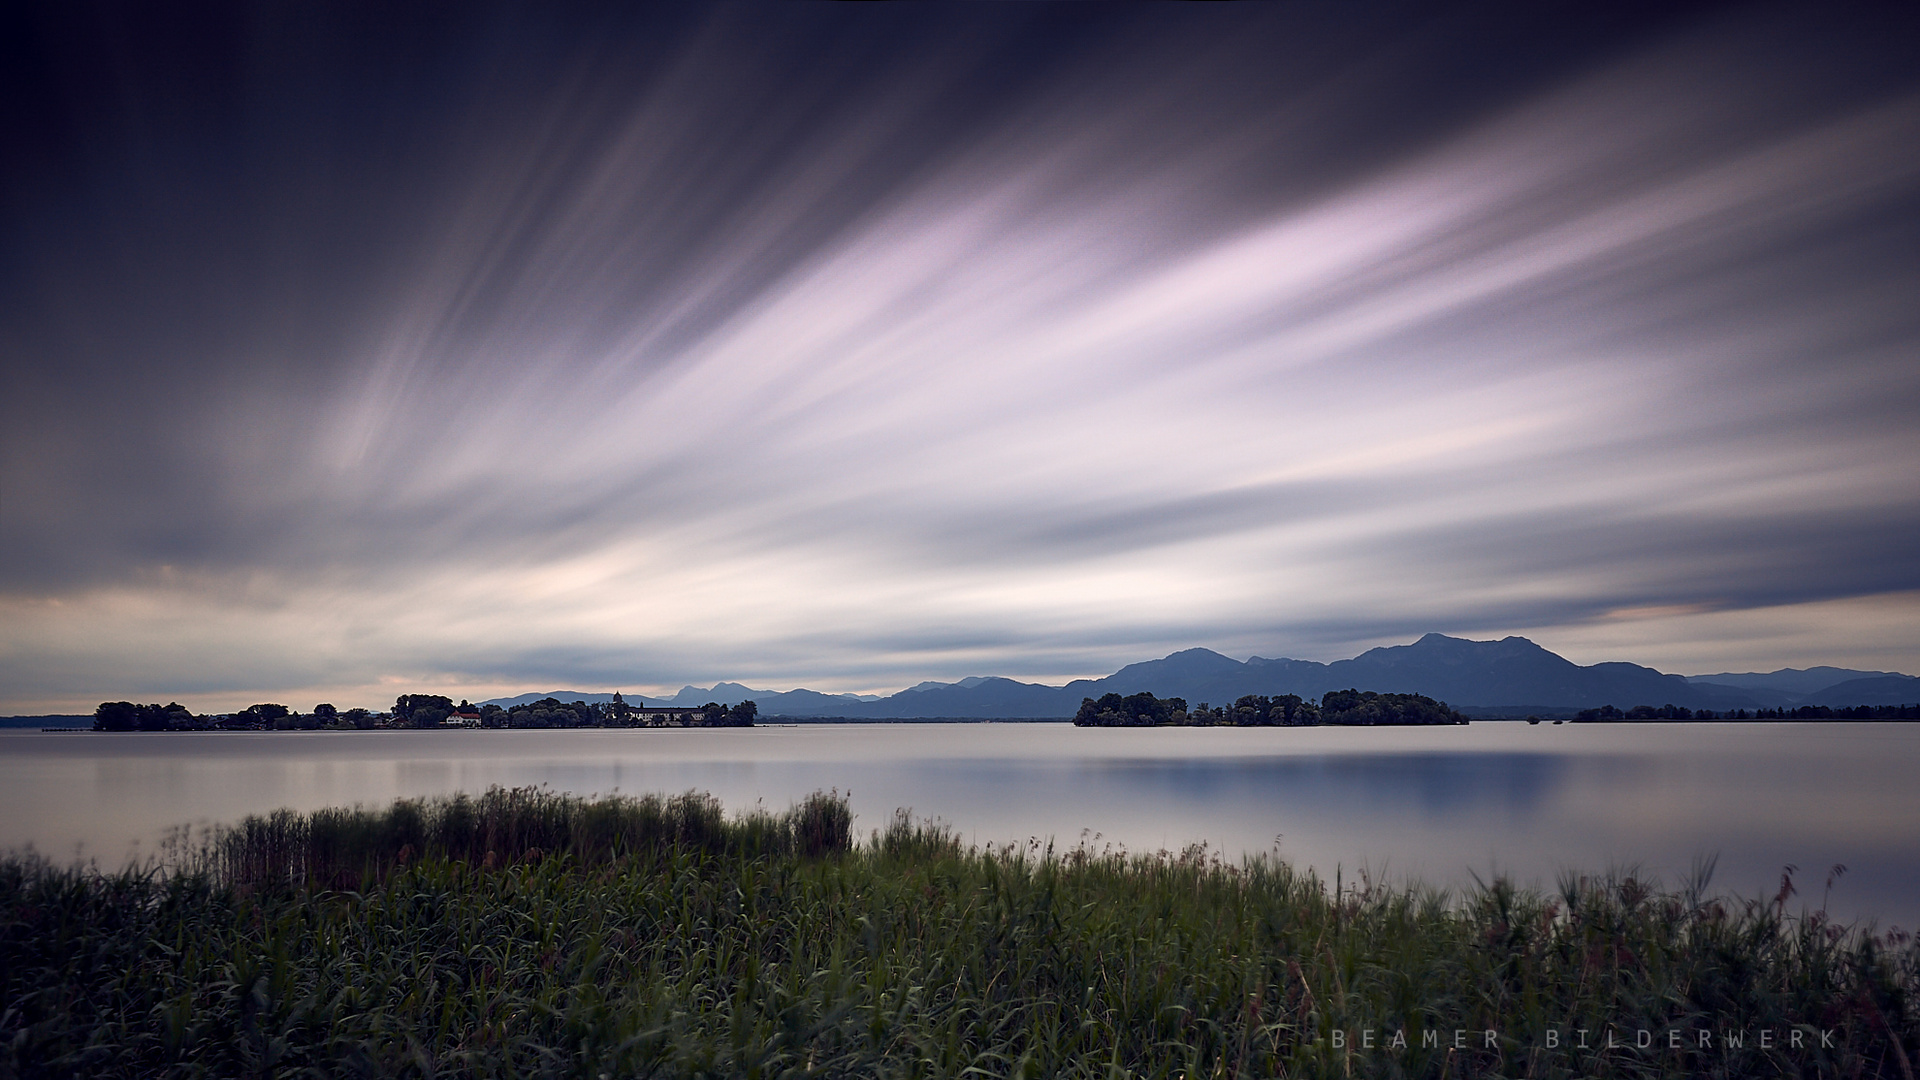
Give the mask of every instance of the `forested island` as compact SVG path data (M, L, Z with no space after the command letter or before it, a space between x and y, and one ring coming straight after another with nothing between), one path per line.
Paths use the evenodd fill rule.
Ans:
M504 707L497 704L475 705L440 695L402 694L389 712L320 703L304 714L279 703L256 704L233 713L197 714L176 702L140 704L128 701L102 702L92 715L91 731L102 732L421 730L457 728L513 729L753 727L760 714L754 699L729 706L711 701L696 707L647 705L615 694L609 702L563 701L555 697ZM1245 695L1222 707L1203 702L1190 708L1182 697L1161 698L1149 692L1084 697L1072 723L1082 727L1209 726L1419 726L1467 724L1470 717L1429 696L1344 689L1328 692L1317 702L1295 695ZM1794 708L1711 710L1669 705L1637 705L1624 710L1610 705L1570 712L1527 715L1524 720L1585 723L1703 721L1920 720L1920 705L1803 706ZM783 721L910 722L926 717L807 717L775 717ZM948 717L958 723L1007 717Z
M1351 689L1326 692L1317 704L1296 695L1244 695L1227 707L1203 703L1190 708L1181 697L1160 698L1149 692L1084 698L1073 720L1076 726L1119 727L1179 726L1272 726L1276 727L1465 725L1470 719L1444 702L1424 695L1385 693ZM1669 704L1660 706L1639 705L1623 710L1611 705L1581 710L1572 718L1575 723L1703 721L1920 720L1920 705L1864 705L1853 707L1805 706L1789 709L1696 710ZM1540 723L1541 716L1525 717L1530 723Z
M1097 699L1085 698L1073 721L1076 726L1125 727L1166 726L1275 726L1282 727L1353 726L1464 725L1468 719L1444 703L1422 695L1382 693L1351 689L1326 692L1318 704L1292 694L1276 696L1244 695L1229 706L1213 706L1204 702L1190 709L1180 697L1160 698L1146 691L1127 696L1111 693Z
M759 712L751 699L729 706L711 702L696 708L649 706L638 700L629 702L616 692L608 703L564 702L551 697L505 709L495 704L475 705L440 695L400 694L391 712L375 712L362 708L341 710L328 703L317 704L310 713L300 714L279 703L262 703L231 714L195 714L177 703L140 705L125 701L103 702L94 713L92 730L112 732L431 729L454 728L525 729L598 728L751 727Z

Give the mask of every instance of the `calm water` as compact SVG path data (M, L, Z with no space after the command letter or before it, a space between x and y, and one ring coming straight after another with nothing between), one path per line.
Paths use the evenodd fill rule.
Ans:
M542 785L582 793L709 790L729 806L783 807L817 788L851 791L857 829L879 827L899 806L942 819L979 843L1044 839L1150 851L1203 841L1231 855L1275 850L1300 865L1456 886L1495 872L1548 887L1562 870L1636 866L1672 884L1701 856L1719 855L1718 889L1772 896L1783 864L1799 865L1803 899L1818 905L1832 863L1851 868L1832 891L1831 911L1914 927L1920 909L1920 724L1566 726L1478 723L1465 728L1090 730L1055 724L817 725L740 730L494 731L125 735L0 732L0 846L114 862L151 853L172 826L228 821L281 806L307 809L501 785Z

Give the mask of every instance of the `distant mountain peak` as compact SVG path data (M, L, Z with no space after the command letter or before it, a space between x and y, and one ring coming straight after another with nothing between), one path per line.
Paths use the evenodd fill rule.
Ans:
M1152 665L1187 670L1229 670L1245 667L1241 662L1207 648L1191 648L1172 653L1162 659L1146 661L1128 666L1122 671Z
M1468 648L1480 650L1488 650L1504 645L1508 650L1548 651L1530 639L1513 634L1497 640L1479 640L1452 636L1435 632L1429 632L1407 646L1388 646L1384 648Z
M1169 653L1164 659L1209 657L1221 660L1230 660L1232 659L1213 650L1201 646Z

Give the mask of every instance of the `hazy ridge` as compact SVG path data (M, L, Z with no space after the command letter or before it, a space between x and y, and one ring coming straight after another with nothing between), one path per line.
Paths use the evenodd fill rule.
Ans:
M1143 691L1221 705L1247 694L1315 696L1344 688L1425 694L1472 713L1559 712L1605 705L1669 704L1714 710L1910 703L1920 701L1920 679L1905 674L1829 667L1682 677L1627 662L1578 665L1520 636L1480 642L1433 633L1407 645L1376 648L1333 663L1254 656L1243 662L1204 648L1182 650L1159 659L1131 664L1106 677L1053 686L998 677L971 677L951 683L925 682L886 697L828 694L806 689L775 691L727 681L708 687L687 686L668 699L645 698L649 704L683 706L756 700L762 716L879 718L1006 718L1071 716L1083 697ZM552 691L560 700L606 701L613 695ZM535 693L492 700L503 706L531 702L550 695Z

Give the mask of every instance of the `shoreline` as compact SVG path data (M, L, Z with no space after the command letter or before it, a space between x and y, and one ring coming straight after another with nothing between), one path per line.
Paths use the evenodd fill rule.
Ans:
M0 1049L17 1074L168 1075L192 1066L228 1075L269 1070L431 1067L438 1076L526 1073L558 1058L583 1074L1003 1072L1012 1061L1061 1077L1111 1065L1140 1074L1341 1076L1395 1069L1413 1075L1638 1076L1648 1072L1902 1076L1898 1058L1920 1038L1920 949L1912 936L1790 911L1790 878L1773 899L1715 892L1711 865L1667 889L1627 872L1574 876L1538 892L1497 877L1457 892L1300 870L1270 855L1229 863L1202 848L1142 855L1021 844L965 845L950 829L906 815L858 837L843 797L816 794L787 812L723 815L710 796L584 800L500 789L480 798L400 802L384 809L265 814L211 836L177 874L91 872L0 856L0 979L10 1009L0 1021Z

